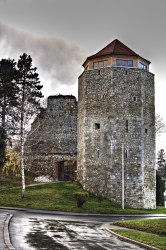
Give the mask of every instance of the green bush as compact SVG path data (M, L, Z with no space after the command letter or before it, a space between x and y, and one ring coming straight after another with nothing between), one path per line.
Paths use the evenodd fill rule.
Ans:
M75 192L74 195L75 200L76 198L77 206L78 208L82 208L84 204L87 200L89 196L90 195L86 192Z
M165 183L162 179L160 175L159 175L157 171L156 176L156 201L157 205L164 205L164 196L163 194L165 190Z

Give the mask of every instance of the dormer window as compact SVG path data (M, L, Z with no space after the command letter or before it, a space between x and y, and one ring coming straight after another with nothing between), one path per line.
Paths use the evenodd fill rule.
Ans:
M145 64L141 62L139 62L139 68L146 70L148 69L148 66Z
M127 60L117 59L116 62L116 66L125 67L133 67L133 60Z
M109 64L108 63L107 61L97 61L99 62L94 62L93 64L93 68L100 68L105 67Z

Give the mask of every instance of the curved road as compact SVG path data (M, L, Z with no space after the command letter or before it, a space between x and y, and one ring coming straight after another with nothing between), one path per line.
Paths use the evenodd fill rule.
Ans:
M114 221L125 219L142 218L141 216L131 216L101 215L81 215L69 213L57 212L39 211L35 210L27 209L25 211L21 209L17 210L4 209L0 209L0 218L9 214L14 214L11 220L9 229L10 239L14 249L19 250L34 250L38 249L53 250L70 250L68 249L77 250L112 250L116 249L123 250L138 250L143 248L120 240L105 229ZM8 249L4 247L0 249Z

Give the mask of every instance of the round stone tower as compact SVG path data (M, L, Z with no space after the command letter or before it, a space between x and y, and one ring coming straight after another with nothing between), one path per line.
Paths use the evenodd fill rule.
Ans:
M135 208L155 208L156 204L155 149L155 117L154 94L154 75L149 72L149 61L141 57L118 40L115 40L94 55L87 58L83 65L85 69L79 79L78 108L78 164L77 173L78 179L85 189L99 196L105 197L114 202L127 206Z

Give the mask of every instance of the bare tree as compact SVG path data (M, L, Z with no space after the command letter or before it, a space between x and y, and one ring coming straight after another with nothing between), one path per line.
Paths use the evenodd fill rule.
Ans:
M161 135L161 134L166 132L166 126L164 120L160 115L156 114L155 118L156 130L156 135Z

